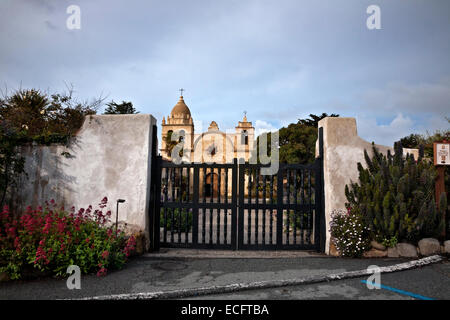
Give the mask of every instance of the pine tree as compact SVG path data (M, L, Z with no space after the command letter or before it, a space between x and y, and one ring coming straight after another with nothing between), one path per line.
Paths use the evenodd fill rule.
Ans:
M136 110L133 106L132 102L128 102L122 101L123 102L119 104L112 101L111 102L106 104L108 106L105 110L104 114L110 114L108 115L115 114L135 114L140 113L136 111Z

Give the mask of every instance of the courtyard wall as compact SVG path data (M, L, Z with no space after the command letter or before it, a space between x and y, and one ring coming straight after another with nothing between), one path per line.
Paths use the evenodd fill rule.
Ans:
M82 126L69 146L65 146L56 144L48 146L32 145L22 147L22 153L25 158L25 171L28 177L21 178L19 192L14 198L16 207L22 212L28 204L34 207L39 206L52 199L69 209L73 206L87 208L90 204L95 211L103 197L107 197L109 201L106 209L112 211L112 219L115 220L117 198L123 199L127 201L119 205L119 220L127 223L136 225L145 232L148 246L148 217L150 193L152 140L153 130L156 120L152 115L144 114L133 115L97 115L87 116Z

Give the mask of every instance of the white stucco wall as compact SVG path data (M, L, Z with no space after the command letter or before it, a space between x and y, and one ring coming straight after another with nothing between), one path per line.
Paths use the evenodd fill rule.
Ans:
M15 202L23 209L28 205L34 206L43 205L46 200L56 199L57 203L62 204L68 209L72 206L87 208L90 204L95 209L102 198L106 196L109 200L107 209L112 211L112 217L115 221L116 207L116 200L120 198L127 201L119 205L119 221L137 225L148 234L148 216L150 193L152 138L152 130L156 120L152 115L144 114L135 115L96 115L87 117L82 127L69 147L59 145L43 146L31 146L23 147L22 152L26 159L25 170L28 175L28 179L22 179L20 191ZM69 158L61 154L68 151Z
M359 174L357 168L357 163L360 162L365 168L364 150L368 150L369 156L372 156L372 144L364 140L357 135L357 127L355 118L328 117L318 122L318 128L323 127L324 167L325 216L326 230L326 240L325 251L329 255L330 241L330 228L331 212L335 209L341 209L345 210L345 204L347 200L345 196L345 185L350 183L359 181ZM381 153L386 154L389 148L393 154L393 148L380 145L375 145ZM319 149L316 147L316 154Z

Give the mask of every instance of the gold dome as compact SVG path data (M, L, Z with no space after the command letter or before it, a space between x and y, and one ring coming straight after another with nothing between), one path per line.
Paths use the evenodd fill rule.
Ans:
M185 103L183 97L184 96L180 96L180 99L177 103L173 108L171 112L171 116L178 115L180 114L184 116L184 115L188 115L190 119L191 115L190 111L188 107Z

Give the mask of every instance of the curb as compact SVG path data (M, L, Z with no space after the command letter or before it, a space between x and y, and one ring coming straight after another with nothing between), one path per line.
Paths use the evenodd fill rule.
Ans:
M138 293L120 294L80 298L79 300L139 300L144 299L148 300L155 299L177 299L189 297L193 297L206 295L230 293L247 290L273 288L298 285L311 284L367 276L374 274L371 270L364 269L362 270L352 271L326 275L292 279L280 280L271 280L247 283L238 283L226 285L192 288L176 290ZM442 261L443 257L439 255L435 255L429 257L385 267L379 267L380 273L390 273L408 270L436 263Z
M198 250L184 249L176 250L171 249L166 252L150 253L146 253L141 257L147 258L170 259L280 259L303 258L307 258L311 257L316 258L334 258L334 257L312 251L298 250L287 251L289 250L281 251L236 251L214 250L208 250L207 254L204 250Z

